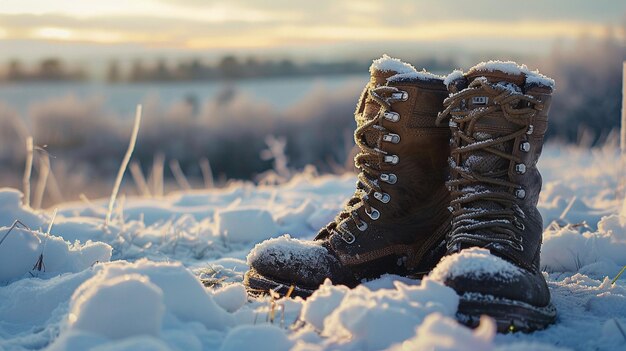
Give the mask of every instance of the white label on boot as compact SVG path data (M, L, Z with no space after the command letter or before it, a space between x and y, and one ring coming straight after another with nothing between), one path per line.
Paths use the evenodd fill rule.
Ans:
M486 105L488 101L488 97L473 97L472 100L472 104L477 105Z

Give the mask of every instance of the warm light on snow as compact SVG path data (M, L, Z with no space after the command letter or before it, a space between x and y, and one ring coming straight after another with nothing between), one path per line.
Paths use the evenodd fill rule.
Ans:
M45 237L37 229L47 228L52 214L21 207L21 192L0 188L0 240L17 217L33 229L15 228L0 246L0 317L1 347L11 349L50 344L50 350L135 349L149 345L152 349L209 350L371 350L561 350L552 345L575 349L619 349L625 342L619 328L626 326L626 276L611 284L612 279L626 262L626 219L618 215L622 201L614 197L619 171L619 153L612 146L591 150L547 144L539 166L544 176L544 187L538 207L545 221L542 267L559 313L557 324L537 333L494 336L494 321L484 318L475 331L458 324L454 318L459 300L454 291L433 279L467 270L516 274L508 263L480 249L465 250L444 260L428 279L418 280L388 275L351 289L327 282L307 300L247 297L241 275L247 270L246 255L261 241L288 232L293 238L283 237L274 240L288 248L298 239L311 239L321 225L327 224L355 188L353 175L312 177L308 174L295 175L288 183L276 186L255 186L249 183L236 183L224 189L177 192L158 199L126 198L122 219L119 212L112 216L108 231L101 230L107 201L60 204L44 254L45 271L30 270L42 250ZM568 209L563 220L572 225L559 228L549 224ZM590 227L578 225L585 219ZM204 288L198 277L208 283ZM247 223L237 222L238 215Z

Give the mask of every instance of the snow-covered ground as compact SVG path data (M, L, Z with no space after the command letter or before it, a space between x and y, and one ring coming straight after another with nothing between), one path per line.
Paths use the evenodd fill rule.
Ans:
M458 300L454 291L428 278L420 281L389 275L352 289L324 284L309 300L266 297L253 299L247 296L241 283L249 250L262 240L285 233L298 238L312 238L319 227L330 221L354 189L355 175L317 177L307 172L279 186L258 186L248 183L234 183L229 188L176 193L158 199L138 198L119 198L110 224L105 227L106 201L60 204L52 225L53 211L35 212L21 206L21 193L11 189L0 189L0 349L103 350L440 350L605 350L626 349L626 274L613 285L611 281L626 263L626 216L618 197L619 155L614 147L590 150L548 144L540 163L545 182L539 205L545 222L542 262L560 318L555 326L530 334L495 335L493 321L484 318L477 330L470 330L454 321ZM6 233L16 219L23 223Z

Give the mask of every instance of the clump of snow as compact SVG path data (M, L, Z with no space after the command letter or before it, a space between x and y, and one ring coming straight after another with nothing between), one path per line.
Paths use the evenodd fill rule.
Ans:
M215 221L218 234L223 236L228 242L258 242L277 234L279 230L272 216L267 210L259 209L227 209L216 213Z
M488 250L481 248L473 247L445 257L441 260L429 275L432 280L444 282L448 279L461 276L467 276L479 278L486 275L497 276L505 281L523 273L513 264L499 257L492 255Z
M410 64L384 54L381 58L374 60L369 70L371 74L375 74L377 72L395 72L395 74L387 78L387 81L391 82L409 80L442 80L444 77L425 71L427 70L418 71L414 66Z
M245 287L240 283L233 283L235 284L230 284L223 287L214 291L213 292L213 298L216 303L221 307L227 311L232 313L236 311L242 307L247 301L247 293Z
M524 64L520 65L512 61L506 61L490 60L492 61L482 62L472 67L468 72L468 74L472 74L476 72L493 72L498 71L512 75L518 75L522 74L526 75L526 83L531 84L536 84L552 88L556 87L553 79L541 74L537 71L532 71Z
M598 222L597 231L586 231L582 233L571 226L555 229L550 229L544 232L543 244L541 254L541 262L549 271L570 272L576 272L593 264L604 263L614 267L626 265L626 227L626 217L614 214L603 218ZM606 270L604 274L610 273Z
M202 285L199 280L195 278L191 272L179 263L160 263L144 260L140 260L134 263L120 262L113 262L103 266L101 272L78 288L73 296L73 300L79 299L90 289L97 289L99 285L106 284L111 279L132 274L137 274L147 277L150 282L161 289L166 312L183 321L195 321L203 324L210 329L222 330L232 325L232 317L216 304L212 297ZM141 323L141 317L137 316L137 323Z
M273 325L244 325L233 328L226 337L219 351L237 351L254 349L256 351L282 351L290 350L294 343L288 339L285 330Z
M17 220L18 220L27 226L33 229L44 229L47 218L24 206L22 201L23 195L21 192L15 189L7 188L0 188L0 226L10 226Z
M324 284L309 297L303 307L302 310L301 316L303 320L309 323L318 330L323 330L325 318L329 316L331 312L337 308L341 303L346 294L349 292L349 288L342 286L333 286L331 281L327 279Z
M26 229L15 227L11 231L9 227L1 227L0 232L0 239L5 238L0 245L0 282L9 282L25 276L31 276L29 272L43 278L69 272L79 272L98 262L106 262L110 260L112 253L112 248L105 243L88 241L84 244L77 243L71 244L60 237ZM43 254L43 264L42 271L33 269L41 254Z
M463 77L464 75L463 71L459 69L455 69L449 74L445 77L444 81L444 85L448 86L449 85L453 82Z
M426 317L423 323L417 328L416 335L400 344L391 348L392 351L415 350L464 351L468 351L479 350L486 351L494 349L492 341L496 332L495 322L490 317L482 317L479 325L474 331L468 328L460 325L454 320L439 313L433 313Z
M136 335L152 335L157 337L160 333L162 320L165 310L162 290L151 282L146 276L135 274L126 274L96 284L90 283L72 298L69 319L69 328L96 333L112 339L120 339Z
M425 279L420 286L409 286L397 281L395 289L384 289L372 291L362 285L347 291L339 287L327 286L323 294L327 295L326 300L333 304L338 300L338 294L345 293L341 303L325 318L323 324L322 335L333 338L337 343L347 340L354 340L353 346L363 350L383 350L399 340L405 340L414 334L415 327L422 323L425 317L432 313L438 312L448 316L455 316L458 304L458 297L453 290L429 279ZM319 325L320 316L308 312L308 317ZM333 294L328 294L328 289L339 289ZM312 303L316 305L321 302L315 297ZM307 309L308 299L303 310ZM393 324L393 328L388 327Z

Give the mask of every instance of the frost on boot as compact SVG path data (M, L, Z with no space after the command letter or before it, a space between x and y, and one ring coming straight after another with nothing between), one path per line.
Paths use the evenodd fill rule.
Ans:
M336 284L354 286L364 279L372 279L386 273L406 275L427 273L443 254L443 239L450 226L450 213L447 209L451 196L445 185L450 133L449 128L436 126L436 118L448 93L441 77L425 72L419 72L412 66L399 60L384 56L374 62L370 68L371 78L360 97L355 114L357 125L354 138L360 152L355 156L355 163L359 170L355 193L335 219L320 231L314 240L307 242L285 238L273 239L257 246L248 257L250 271L246 273L245 282L250 292L267 292L270 288L285 293L293 284L296 295L307 296L328 278Z
M511 62L490 61L473 67L466 74L456 71L445 80L451 95L444 101L445 109L438 118L440 122L447 119L452 133L452 145L450 163L451 179L448 183L452 194L451 209L453 215L452 228L446 237L447 255L432 273L433 277L454 288L461 297L458 315L460 320L471 325L476 324L482 314L487 314L495 318L500 332L520 330L527 331L544 328L556 319L556 311L550 301L550 295L545 279L541 273L539 260L543 227L542 219L536 207L541 186L541 176L536 165L542 149L554 80ZM463 250L478 246L487 250L473 251Z

